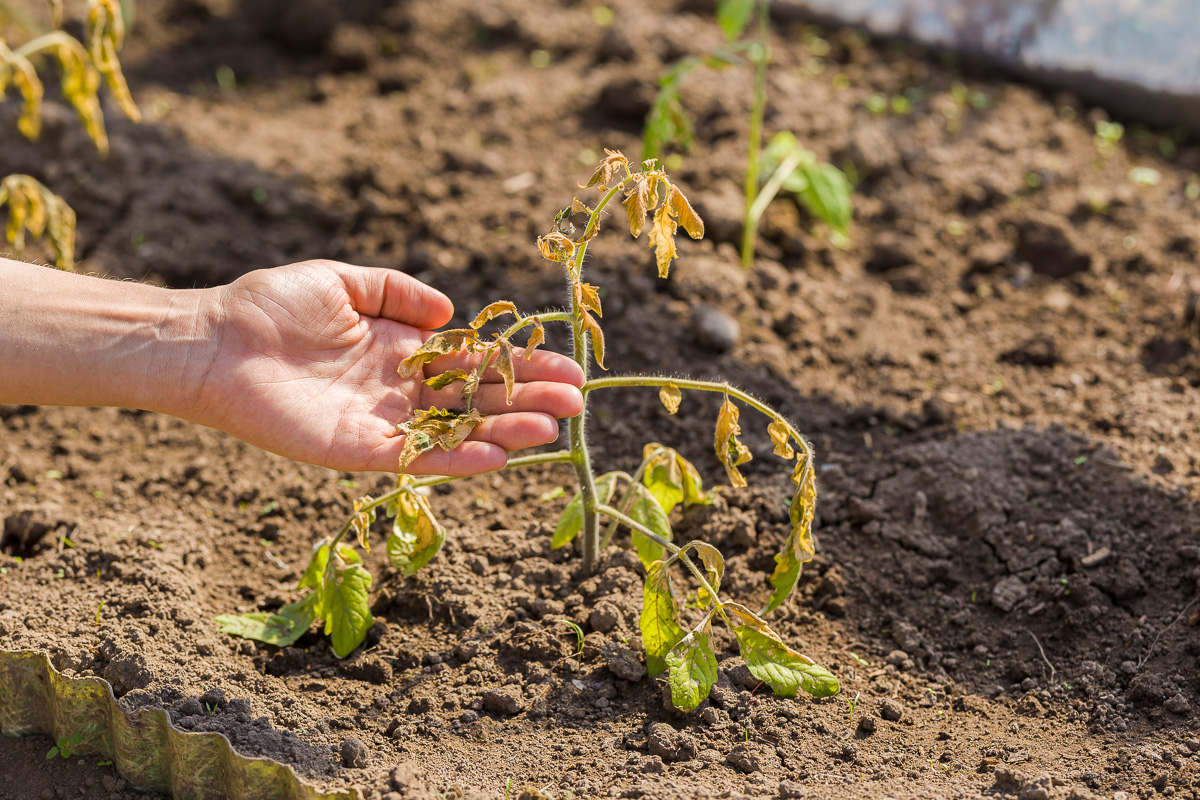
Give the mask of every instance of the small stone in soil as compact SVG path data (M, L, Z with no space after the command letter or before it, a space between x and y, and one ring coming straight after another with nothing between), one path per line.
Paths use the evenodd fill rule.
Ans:
M733 349L740 336L740 327L737 321L728 315L711 307L702 305L695 308L692 317L692 328L697 341L700 345L720 352L727 352Z
M357 738L348 738L340 744L340 753L342 764L345 768L358 769L366 767L369 760L369 752L365 744Z
M885 698L880 703L879 708L880 716L886 720L895 722L900 720L903 716L904 710L902 705L898 702L890 698Z

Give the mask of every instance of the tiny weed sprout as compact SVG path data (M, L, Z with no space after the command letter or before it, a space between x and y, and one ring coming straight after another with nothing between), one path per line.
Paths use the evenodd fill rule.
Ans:
M744 181L744 209L741 265L749 270L755 258L758 224L770 203L782 189L792 193L807 212L832 227L835 243L846 243L853 212L852 199L853 185L844 172L830 163L822 162L790 132L779 132L763 147L767 76L769 62L770 0L721 0L717 4L717 21L726 39L726 45L702 57L687 57L673 64L659 81L659 93L647 116L643 132L643 159L660 158L667 147L677 145L688 152L695 140L692 122L682 103L680 85L687 76L701 66L718 70L739 63L742 54L754 65L755 73ZM747 41L741 37L756 19L756 35ZM886 109L886 98L880 97L879 114Z
M74 108L85 130L102 157L108 153L108 140L99 98L100 85L105 82L122 111L132 120L139 122L141 115L129 91L117 55L125 37L125 24L119 0L87 0L84 41L78 40L61 30L63 0L53 0L50 4L55 30L36 36L15 47L0 35L0 101L11 86L19 95L23 104L17 123L19 131L29 140L37 140L41 134L44 86L33 61L40 56L51 56L59 66L62 95ZM26 231L36 239L45 235L55 252L59 269L74 270L75 215L63 200L29 175L9 175L0 182L0 207L8 206L7 240L18 253L24 248Z
M70 736L58 739L56 745L50 748L46 755L46 760L51 760L60 755L64 760L70 759L72 752L72 748L78 746L82 741L84 737L80 734L72 734Z
M640 625L649 675L667 673L672 701L679 709L695 710L717 680L717 658L712 645L713 622L729 626L751 673L784 697L802 690L819 697L835 694L840 687L831 673L786 645L764 618L787 600L815 546L812 530L816 498L813 455L809 444L784 417L758 399L726 383L654 376L625 376L584 380L585 411L569 420L569 449L512 458L505 469L548 463L570 463L578 486L555 528L551 546L561 548L581 539L582 574L594 573L600 553L625 528L645 572ZM404 434L397 487L377 497L365 496L353 502L353 515L334 537L317 542L298 586L306 595L276 612L218 617L223 631L281 647L295 642L319 618L337 656L346 657L362 643L373 621L367 598L373 580L359 551L368 552L370 524L382 513L393 521L386 545L390 565L409 577L436 556L447 536L422 489L454 478L403 474L415 458L433 448L454 449L483 418L473 404L485 370L495 368L510 395L520 366L545 339L545 324L560 323L570 327L574 357L587 378L592 361L607 370L600 288L584 281L585 256L610 202L622 203L634 238L646 231L660 277L666 278L677 253L675 239L679 227L694 239L703 236L704 226L678 185L652 160L633 165L623 154L608 150L585 187L602 193L593 206L577 198L557 216L553 230L536 240L541 256L563 266L571 310L523 315L511 301L497 301L484 308L467 328L439 331L399 364L402 375L426 374L425 383L434 388L457 386L463 408L428 408L400 426ZM732 487L748 485L739 468L753 457L741 440L743 407L763 414L775 455L791 463L795 490L789 508L791 527L768 581L773 590L759 614L721 594L726 562L717 548L703 541L674 542L670 518L675 508L712 503L714 490L706 490L697 468L673 448L657 443L644 444L640 465L633 471L594 472L585 429L587 399L597 390L652 388L670 415L681 410L685 391L714 392L723 397L715 425L714 448ZM463 351L482 354L477 369L437 372L435 358ZM481 329L504 316L514 319L488 337ZM519 333L525 337L523 358L512 341ZM570 221L572 214L585 221L580 232ZM683 590L684 579L690 576L695 587ZM582 646L582 630L572 625Z

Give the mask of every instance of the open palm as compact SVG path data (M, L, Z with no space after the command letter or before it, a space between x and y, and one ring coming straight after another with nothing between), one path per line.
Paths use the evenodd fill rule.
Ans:
M406 379L397 374L397 365L452 316L453 306L446 296L410 277L392 270L349 266L334 262L314 261L250 273L217 292L217 342L202 379L199 420L280 455L337 469L395 471L404 439L396 428L419 408L460 406L456 389L434 391L423 384L421 374ZM449 452L436 449L420 457L409 468L412 473L467 475L502 468L510 451L552 442L558 436L557 418L580 413L582 370L566 356L539 350L530 361L520 360L512 405L507 405L499 375L486 375L475 404L486 418L463 444ZM478 363L478 356L445 356L426 366L426 376Z

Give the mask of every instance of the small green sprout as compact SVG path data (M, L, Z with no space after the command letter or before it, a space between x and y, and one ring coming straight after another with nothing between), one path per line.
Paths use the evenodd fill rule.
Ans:
M847 700L850 712L849 723L853 727L855 711L861 694L859 691L852 700Z
M569 627L574 632L577 642L577 648L574 655L580 655L583 653L585 644L585 634L581 627L576 623L570 620L565 619L561 619L557 621Z
M72 752L72 748L77 747L83 740L82 734L72 734L72 735L58 739L56 745L50 748L46 755L46 760L51 760L60 755L64 760L70 759Z
M96 610L95 615L95 624L99 627L101 620L101 613L108 601L103 599L99 604Z

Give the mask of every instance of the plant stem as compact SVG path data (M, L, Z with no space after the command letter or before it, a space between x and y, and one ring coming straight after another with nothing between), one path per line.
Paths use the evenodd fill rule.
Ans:
M749 269L753 264L758 221L751 222L750 210L754 202L758 187L766 96L766 83L768 60L769 18L769 0L759 0L758 40L759 50L755 66L755 77L752 108L749 126L749 138L744 186L744 205L745 213L741 254L741 262L744 269Z
M756 230L759 222L767 207L774 198L783 184L796 168L802 164L807 156L807 152L802 149L790 155L780 163L749 206L746 216L746 225L751 229Z
M791 423L781 414L757 398L727 383L692 379L668 378L653 376L616 376L590 380L585 383L582 389L586 401L589 393L596 389L627 387L661 387L671 383L679 388L722 393L735 398L774 420L779 420L786 426L789 435L807 459L811 462L813 457L812 447Z
M584 394L584 406L580 413L569 420L569 441L572 463L575 469L581 495L583 515L582 538L583 542L582 571L586 577L594 572L600 549L600 536L596 505L597 495L586 437L587 398ZM576 294L573 284L570 289L574 361L582 368L585 382L588 378L590 365L587 334L583 321L584 309L576 302ZM634 176L628 176L609 189L592 211L581 238L587 237L599 223L600 215L604 208ZM584 257L589 243L586 241L578 245L571 263L567 267L569 282L582 280Z

